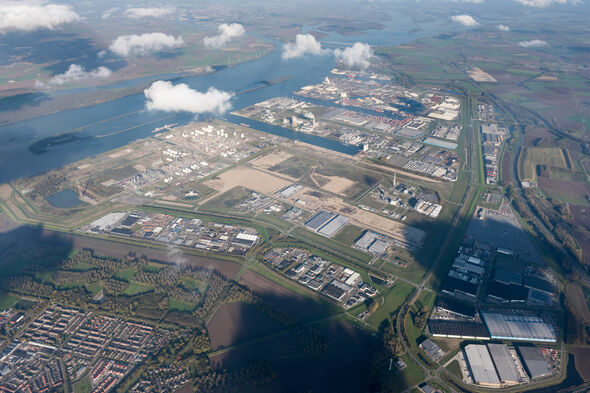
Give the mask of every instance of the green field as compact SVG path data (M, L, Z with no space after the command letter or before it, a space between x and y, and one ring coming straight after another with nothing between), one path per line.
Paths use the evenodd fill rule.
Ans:
M241 187L234 187L234 188L208 201L201 206L204 210L218 212L227 212L227 210L232 208L251 197L253 192Z
M58 290L67 290L84 287L84 282L80 281L71 281L73 282L68 282L60 284L57 287Z
M564 156L562 148L552 147L547 148L529 147L524 151L521 163L521 176L523 180L536 181L537 173L536 174L537 165L545 165L549 167L554 167L568 170L566 158Z
M354 244L354 242L364 233L364 229L354 225L349 224L339 231L337 235L333 239L337 241L350 246Z
M368 320L367 322L374 327L378 328L382 321L387 318L393 313L398 310L409 297L414 290L413 286L404 282L397 281L393 287L385 296L382 304L380 298L375 300L380 303L379 307Z
M33 308L37 303L37 301L21 298L14 306L14 308L21 310L29 310Z
M56 271L54 270L46 270L39 272L39 271L34 273L34 279L39 282L44 283L53 283L53 282L52 278Z
M131 281L137 272L137 268L127 268L129 269L124 269L116 272L113 276L113 278L124 281L128 282L132 282Z
M149 292L153 290L153 286L137 283L130 283L127 287L122 293L122 295L127 296L134 296L140 294Z
M85 285L84 283L84 288L93 295L96 295L102 288L99 284L93 283L86 283Z
M405 363L407 367L399 372L395 366L393 366L391 371L385 371L386 386L396 387L393 391L402 391L411 386L416 385L423 381L426 377L423 369L416 364L408 354L401 356L401 358Z
M188 312L192 312L197 306L196 304L185 302L179 299L171 297L169 300L169 305L168 307L169 311Z
M0 294L0 310L6 310L14 305L20 298L19 296L16 296L8 294Z
M206 291L207 287L207 283L202 281L198 280L188 277L183 277L181 281L182 286L187 289L193 291L197 291L203 295Z
M458 378L462 379L463 378L462 373L458 360L453 360L447 367L447 368L449 371L450 372Z
M69 268L69 270L77 272L84 272L93 269L93 266L90 264L83 262L79 262Z
M422 291L418 298L412 307L411 311L408 315L406 321L407 335L411 345L414 346L417 344L417 340L420 336L425 325L420 326L416 326L413 321L411 314L416 311L421 307L427 310L429 314L435 302L436 296L433 292Z
M92 390L92 386L87 376L85 378L81 380L73 385L73 389L74 393L90 393Z
M142 270L149 273L156 273L160 272L163 268L163 266L159 264L151 263L149 263L149 264L143 267Z

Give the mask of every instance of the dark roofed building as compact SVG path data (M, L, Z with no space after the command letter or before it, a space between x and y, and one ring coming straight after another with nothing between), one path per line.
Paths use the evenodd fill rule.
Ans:
M529 289L520 285L511 285L511 294L510 301L513 303L523 303L527 300L529 293Z
M474 319L477 313L476 307L472 305L458 301L454 299L443 296L439 296L437 299L436 307L450 313L463 317Z
M454 295L458 292L474 298L477 296L478 285L473 283L469 282L453 277L447 277L442 288L442 291L451 295Z
M493 280L505 284L514 284L521 285L523 281L522 274L501 268L497 268L494 274Z
M430 333L434 336L456 338L485 339L489 339L490 337L489 332L482 323L470 321L461 321L437 319L430 319L428 322L428 326Z
M549 282L535 277L530 276L526 276L524 280L524 286L528 288L547 293L553 295L554 289L553 285Z
M337 300L341 300L341 299L345 293L346 292L342 289L336 286L331 283L328 283L324 288L322 292L323 293Z

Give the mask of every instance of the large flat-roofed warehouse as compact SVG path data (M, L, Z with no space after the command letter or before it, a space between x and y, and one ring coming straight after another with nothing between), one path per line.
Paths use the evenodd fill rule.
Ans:
M335 214L327 211L320 211L315 215L308 220L304 225L312 230L316 231L334 217L335 217Z
M338 231L349 222L349 218L345 217L341 215L337 215L331 220L322 226L317 232L323 235L329 237L333 236Z
M550 376L552 372L547 359L540 348L535 347L519 346L518 350L526 368L529 375L533 380Z
M458 338L467 339L474 339L489 340L490 336L483 324L471 321L462 321L439 319L430 319L428 322L428 327L431 334L436 337Z
M500 387L501 385L500 381L496 373L495 368L487 348L485 345L469 344L464 349L464 353L470 370L475 383L483 386L494 387Z
M514 361L506 345L504 344L495 344L489 343L487 346L499 377L502 383L509 384L518 384L520 380L519 374Z
M475 301L477 294L479 286L475 283L466 281L453 277L448 276L445 280L442 289L443 292L448 294L452 296L457 296L466 300Z
M551 342L553 343L557 341L556 333L554 327L539 317L533 316L526 316L514 314L508 314L492 312L481 312L482 318L489 332L492 339L540 342Z

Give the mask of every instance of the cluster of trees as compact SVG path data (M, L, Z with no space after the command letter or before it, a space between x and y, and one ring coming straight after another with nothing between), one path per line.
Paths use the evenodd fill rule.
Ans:
M41 181L40 181L34 185L32 191L27 195L34 201L38 201L36 200L42 199L59 191L67 181L67 177L62 174L49 174L40 176Z
M302 348L304 353L309 354L314 354L321 353L327 351L329 346L329 342L327 338L317 329L309 326L296 329L293 333L294 337L298 343Z
M17 276L6 278L0 282L0 287L5 290L38 297L49 297L54 293L55 289L52 285L45 284L35 280L30 276Z
M233 371L214 371L194 379L193 386L194 393L238 393L259 386L267 384L276 378L276 374L270 365L265 363L249 365Z
M382 333L383 346L386 352L390 358L396 358L403 354L404 350L401 335L397 328L397 321L398 315L394 314L383 322L381 327Z
M256 364L248 365L232 371L224 370L212 370L209 360L203 353L210 350L210 343L205 328L196 328L188 331L178 332L174 335L167 345L147 359L145 364L127 378L131 381L138 380L143 382L135 383L129 391L153 392L161 391L158 387L168 387L167 382L174 377L176 382L184 378L191 381L194 392L205 392L209 393L222 392L240 392L257 386L266 384L275 379L276 375L269 364ZM126 389L124 382L119 390Z
M528 190L525 193L525 201L522 200L512 187L507 187L507 195L512 199L513 205L518 213L538 232L540 232L533 219L533 214L537 216L543 223L557 238L564 246L571 255L581 262L583 257L582 250L578 245L567 224L564 219L572 216L571 212L567 204L553 204L554 211L544 207L532 191Z
M417 301L413 306L411 312L410 312L414 326L421 330L424 326L428 318L428 311L427 307L423 305L422 301Z

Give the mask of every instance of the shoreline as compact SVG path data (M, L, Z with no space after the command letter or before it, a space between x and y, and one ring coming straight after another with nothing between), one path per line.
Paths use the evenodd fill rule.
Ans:
M98 85L90 87L94 90L78 93L63 94L57 97L51 97L49 100L41 102L39 106L30 105L26 105L22 108L15 110L0 110L3 120L0 121L0 128L23 121L27 121L70 110L94 106L117 100L132 95L140 93L155 81L162 79L163 75L168 77L163 79L173 79L211 75L218 71L261 59L273 53L278 49L275 46L273 49L257 58L228 65L222 64L217 64L205 67L203 72L192 72L188 71L171 74L158 74L142 77L118 80L107 85ZM119 84L132 82L141 79L147 80L137 86L109 89L108 86L115 86ZM17 94L0 98L1 99L8 99L22 95L26 95L42 93L33 90L21 92ZM71 102L78 103L71 106ZM65 88L62 92L68 92ZM6 121L6 117L11 118ZM75 90L79 88L68 89ZM33 112L28 115L27 112Z

